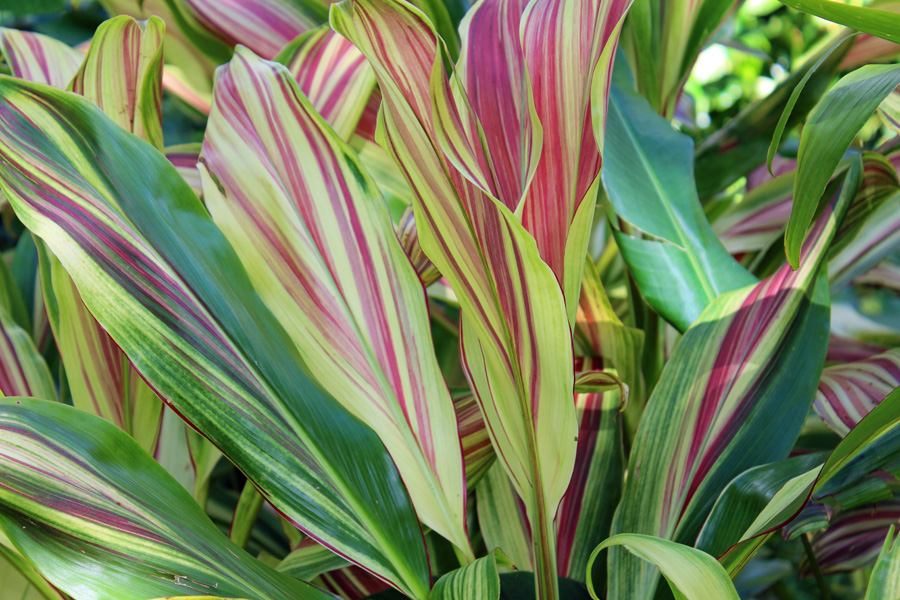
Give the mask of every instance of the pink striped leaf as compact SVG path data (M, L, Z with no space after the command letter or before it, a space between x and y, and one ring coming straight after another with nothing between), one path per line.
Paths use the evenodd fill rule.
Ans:
M69 84L82 62L83 57L78 51L51 37L36 33L0 27L0 49L12 75L24 79L63 88Z
M649 534L692 546L717 497L732 479L749 468L786 458L806 419L824 363L828 335L829 299L821 268L830 242L859 184L861 167L856 163L811 232L799 271L786 266L760 283L724 294L712 302L696 323L687 330L673 352L648 402L629 458L628 473L622 499L613 522L613 532ZM622 552L610 556L610 592L613 597L651 598L659 582L658 573Z
M118 127L90 103L76 95L12 79L0 79L0 149L3 187L21 220L56 253L80 292L86 306L147 381L169 405L218 446L252 480L268 501L309 535L418 599L426 597L429 585L428 566L418 522L395 468L378 437L312 381L290 338L257 295L237 255L172 165L153 147ZM336 427L344 436L330 435Z
M471 130L462 125L457 98L461 91L458 79L452 89L443 68L441 42L422 13L410 5L396 1L351 0L335 6L331 14L332 27L357 45L373 66L383 95L381 141L401 167L413 190L416 223L422 247L454 290L463 311L461 343L466 373L483 413L498 457L512 479L517 493L525 500L539 558L536 562L539 588L550 594L556 586L553 517L571 476L575 453L576 417L571 399L573 380L572 344L564 297L555 273L541 258L538 246L506 204L487 191L484 148L479 141L477 155L469 144ZM465 119L475 124L477 117L465 109Z
M896 500L863 506L850 510L841 512L835 516L826 529L812 540L812 548L821 571L826 574L851 571L868 566L875 562L884 544L888 530L900 524L900 502ZM799 570L802 576L812 576L808 559L799 563Z
M183 0L100 0L102 4L110 15L127 15L139 20L146 20L155 15L165 22L164 52L166 65L164 79L167 88L188 103L202 111L208 112L212 89L212 77L215 67L230 58L230 47L202 25L185 5Z
M900 387L900 350L892 349L883 353L856 362L833 365L825 368L818 386L814 407L816 411L826 424L842 436L846 434L895 388Z
M255 53L267 59L275 57L285 46L299 35L314 28L327 19L327 0L178 0L191 12L198 22L230 46L245 45Z
M348 141L356 130L375 88L374 73L359 50L351 43L337 34L326 25L297 37L275 59L285 64L300 88L317 111L342 139Z
M173 165L181 176L188 184L197 196L202 198L202 184L199 171L197 167L201 150L201 144L197 143L188 143L179 145L166 147L163 151L166 157Z
M133 600L188 593L215 593L217 597L251 596L263 600L327 600L332 595L268 568L229 541L186 492L125 433L102 419L66 405L28 398L7 398L0 400L0 524L12 543L53 585L76 598L111 598Z
M213 110L207 127L200 167L204 183L204 196L211 215L235 247L261 297L288 332L314 377L353 414L378 432L399 469L422 521L471 555L465 522L465 487L463 463L452 400L433 353L424 293L420 282L398 242L386 208L375 185L353 153L317 113L282 65L260 59L240 46L231 62L218 73Z
M161 120L162 68L162 48L165 25L161 18L153 17L141 23L128 16L119 16L106 21L98 27L84 62L70 84L69 89L83 96L97 105L122 128L146 140L159 149L163 147Z
M57 392L47 364L39 352L30 334L15 317L14 301L18 292L6 262L0 259L0 396L15 396L28 395L50 400L57 400Z

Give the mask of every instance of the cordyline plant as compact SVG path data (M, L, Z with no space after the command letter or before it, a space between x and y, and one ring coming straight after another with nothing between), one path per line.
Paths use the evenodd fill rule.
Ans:
M804 552L799 571L815 578L827 598L826 573L856 571L859 597L894 599L900 594L900 556L893 549L900 461L900 333L876 327L845 299L847 290L900 290L899 12L832 2L784 2L863 32L838 31L769 94L695 146L678 115L683 86L699 53L736 4L730 0L105 0L111 15L79 52L43 34L0 29L0 49L9 75L0 78L0 185L6 238L17 241L0 264L0 582L4 599L149 599L191 596L260 599L739 598L734 580L759 551L794 544ZM203 143L165 147L162 91L206 118Z

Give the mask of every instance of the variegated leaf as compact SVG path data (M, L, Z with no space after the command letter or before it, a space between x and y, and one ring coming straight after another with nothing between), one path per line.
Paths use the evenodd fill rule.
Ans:
M562 290L552 270L541 260L537 245L509 208L468 178L484 183L484 178L470 170L473 164L448 153L447 143L466 143L468 132L451 116L456 110L444 70L439 41L422 13L401 1L350 0L332 8L332 27L356 44L374 67L384 99L381 114L385 146L403 168L413 190L416 222L422 246L456 293L463 311L461 343L467 375L482 409L497 454L526 503L540 560L536 561L541 589L550 594L556 588L552 519L569 481L575 454L575 413L571 400L573 376L571 338Z
M289 598L325 600L331 596L314 587L271 570L227 540L185 490L121 430L97 417L65 405L26 398L0 399L0 525L20 552L53 584L80 600L137 600L189 591L227 597L248 596L270 600Z
M856 164L849 172L840 190L819 218L804 251L800 270L792 271L788 265L758 284L717 297L679 341L648 403L630 455L625 489L613 523L613 532L644 533L692 545L716 498L734 477L754 466L786 458L805 421L824 363L828 332L829 298L820 267L839 223L859 185L861 166ZM651 598L658 584L658 575L643 563L623 553L614 551L610 559L610 598Z
M900 387L900 350L892 349L883 353L855 362L834 365L825 368L818 386L814 407L819 416L835 431L842 436L848 432L895 388Z
M290 339L256 294L236 254L171 164L150 145L123 131L86 100L48 87L0 78L0 151L3 187L22 221L52 249L67 269L89 309L149 383L180 414L224 451L280 511L312 536L416 597L428 595L428 568L418 524L393 464L377 437L311 381ZM345 436L329 434L336 426Z
M5 28L0 28L0 49L12 75L27 80L63 88L69 84L82 62L83 57L78 51L51 37L37 33Z
M162 48L165 25L161 18L153 17L141 23L128 16L119 16L104 22L98 27L84 62L71 82L69 89L83 96L97 105L120 127L146 140L161 150L163 146L161 121L162 69Z
M465 524L465 487L462 457L452 401L432 351L427 309L421 284L399 245L380 194L351 149L323 122L282 65L262 60L240 46L232 60L218 75L213 108L207 129L201 161L205 201L214 220L231 241L262 298L288 332L314 377L355 415L378 432L399 469L422 521L471 555ZM249 140L255 152L240 151Z
M839 513L829 524L827 529L812 540L812 547L820 570L824 574L850 571L872 565L885 543L885 537L891 528L900 525L900 501L891 501L863 506ZM800 573L807 576L811 575L810 566L807 559L798 565Z
M169 146L164 149L164 153L166 157L173 165L181 176L188 184L197 196L202 198L202 184L199 171L197 167L201 150L201 144L197 143L190 143L174 146Z

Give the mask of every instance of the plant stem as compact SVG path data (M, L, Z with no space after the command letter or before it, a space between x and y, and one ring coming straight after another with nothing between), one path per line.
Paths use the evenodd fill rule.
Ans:
M823 600L831 600L830 592L819 566L807 534L802 534L800 537L807 555L811 569L817 582Z

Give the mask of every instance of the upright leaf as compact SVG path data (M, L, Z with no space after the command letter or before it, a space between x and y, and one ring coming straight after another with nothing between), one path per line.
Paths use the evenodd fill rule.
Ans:
M735 476L754 466L786 458L805 421L824 362L828 331L828 293L820 268L840 218L859 185L860 167L854 166L835 198L820 218L804 250L801 270L791 271L787 265L757 285L724 294L712 302L676 346L647 405L629 459L625 490L613 523L613 533L643 533L693 545L702 524L720 493ZM610 560L611 598L650 598L659 582L656 573L623 553L613 553Z
M52 249L72 277L86 305L144 377L172 407L219 446L283 514L315 538L418 598L427 595L428 568L417 522L396 471L378 438L312 382L286 333L259 300L236 254L171 164L151 146L120 129L86 100L42 86L4 78L0 83L0 153L3 157L2 184L20 219ZM340 437L329 434L335 427L346 434Z
M889 600L900 596L900 555L895 547L895 525L890 525L880 553L869 579L865 600Z
M665 119L655 114L645 99L619 86L613 86L606 138L608 157L602 176L607 193L616 213L636 229L635 234L646 233L658 239L648 240L617 231L616 240L643 296L653 308L682 331L692 324L711 301L723 293L754 283L756 279L730 256L716 236L704 214L695 190L692 163L693 150L690 138L675 131Z
M810 115L802 131L798 156L797 176L795 180L793 209L785 234L785 245L788 261L792 267L797 268L806 231L814 216L825 188L841 158L859 131L884 98L900 84L900 67L893 65L870 65L861 68L843 77L822 99Z
M233 244L261 297L291 337L312 375L355 416L377 431L399 469L422 521L471 555L465 524L465 486L462 455L452 400L433 354L427 309L421 284L400 246L379 191L355 155L318 114L282 65L262 60L240 46L231 62L219 72L200 165L206 203L213 218Z
M436 583L430 596L431 600L500 600L500 582L498 568L498 553L495 549L489 554L461 568L442 576Z
M0 474L4 483L0 488L0 526L19 550L57 587L81 600L109 599L136 600L191 591L228 597L237 596L269 600L288 598L317 600L331 597L314 587L271 570L226 539L189 495L125 433L98 417L64 405L26 398L0 399Z

